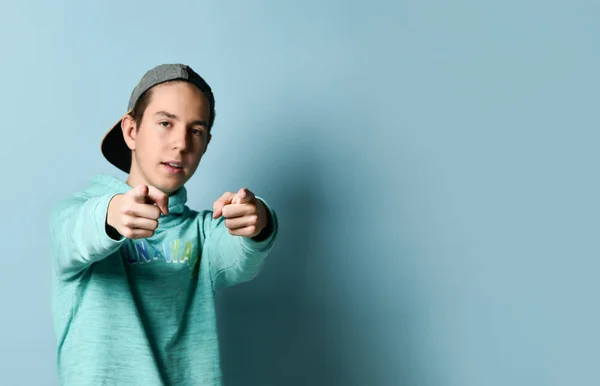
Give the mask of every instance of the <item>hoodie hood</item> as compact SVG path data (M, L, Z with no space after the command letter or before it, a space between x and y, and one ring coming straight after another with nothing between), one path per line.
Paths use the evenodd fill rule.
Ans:
M169 215L162 215L159 219L159 226L167 226L175 225L181 221L182 217L190 209L186 206L187 198L187 193L186 188L183 186L168 197L168 203ZM124 194L133 188L127 184L127 183L115 177L108 175L98 175L93 178L91 186L86 191L93 196L116 194Z

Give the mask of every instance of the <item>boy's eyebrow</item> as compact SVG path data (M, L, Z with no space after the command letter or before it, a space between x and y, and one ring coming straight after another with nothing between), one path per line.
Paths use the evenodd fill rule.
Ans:
M162 115L167 117L168 118L176 120L179 120L179 118L174 114L164 111L159 111L154 115Z
M154 115L161 115L171 119L179 121L180 120L178 116L174 114L170 113L166 111L159 111ZM191 125L199 125L204 126L206 129L208 126L207 122L203 120L197 120L192 122L191 121Z

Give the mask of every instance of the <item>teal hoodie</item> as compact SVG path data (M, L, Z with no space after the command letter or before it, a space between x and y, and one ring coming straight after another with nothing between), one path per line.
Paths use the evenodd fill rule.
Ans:
M51 234L53 265L53 318L58 345L57 360L60 385L94 385L221 385L222 379L214 296L218 289L250 280L258 274L265 259L273 247L278 229L276 213L266 204L273 229L268 238L262 241L230 235L222 217L213 220L211 211L193 211L186 206L187 194L184 186L169 198L169 215L159 218L159 225L152 238L132 240L124 238L115 241L106 234L105 225L108 205L113 196L131 189L126 183L113 177L102 175L95 177L90 187L58 203L53 209L51 217Z

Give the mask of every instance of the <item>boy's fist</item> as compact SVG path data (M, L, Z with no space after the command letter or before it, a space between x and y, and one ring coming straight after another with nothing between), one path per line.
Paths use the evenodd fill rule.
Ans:
M213 218L225 217L225 225L229 230L229 234L251 238L259 235L266 226L268 221L268 215L267 210L262 201L256 198L254 194L249 190L244 188L235 193L231 192L227 192L214 202L213 207Z
M148 238L154 235L154 232L158 226L158 220L161 214L168 214L168 196L152 186L140 185L123 194L119 194L113 197L109 204L107 216L107 224L114 228L123 236L130 239Z

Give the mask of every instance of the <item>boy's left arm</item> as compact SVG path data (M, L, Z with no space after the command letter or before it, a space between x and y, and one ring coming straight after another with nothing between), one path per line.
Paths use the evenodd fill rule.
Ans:
M211 218L206 216L204 220L206 239L203 248L203 256L209 260L211 275L214 289L230 286L253 279L260 271L264 261L273 248L278 230L278 222L276 213L264 200L256 196L250 190L243 188L236 193L227 192L215 201Z

